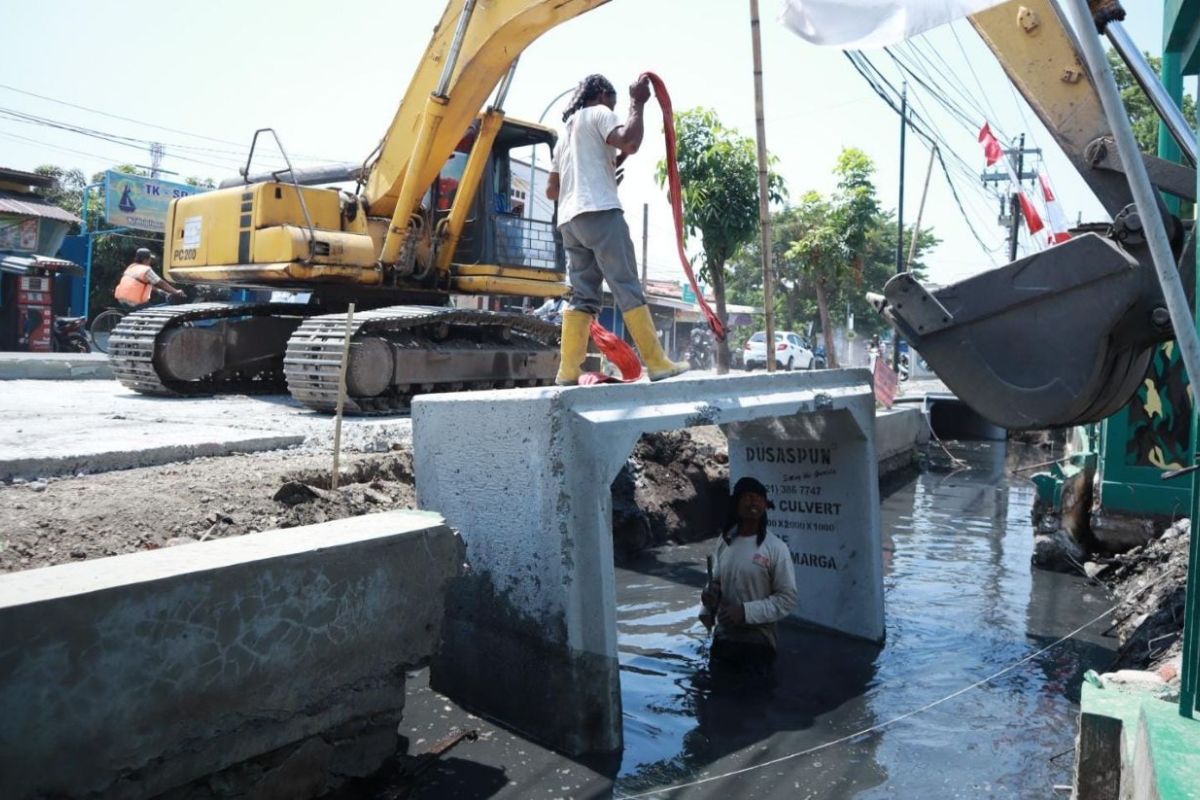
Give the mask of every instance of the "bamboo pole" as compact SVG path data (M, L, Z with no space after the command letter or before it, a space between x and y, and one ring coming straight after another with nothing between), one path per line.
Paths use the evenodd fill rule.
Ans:
M339 482L341 436L344 404L346 393L346 376L351 335L353 328L353 318L355 311L355 305L352 301L348 306L343 347L339 370L338 393L336 407L334 440L333 447L333 466L331 484L332 490L337 490Z
M756 119L756 127L759 191L759 206L766 329L766 368L768 372L775 372L775 355L771 229L768 189L768 153L766 145L759 7L758 0L750 0L750 4Z
M924 182L923 190L907 259L905 266L905 271L911 271L911 266L914 259L920 232L921 223L932 171L938 148L935 143L931 149L929 162Z

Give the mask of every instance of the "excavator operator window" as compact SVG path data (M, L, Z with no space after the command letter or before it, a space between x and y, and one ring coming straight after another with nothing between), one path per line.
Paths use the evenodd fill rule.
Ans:
M516 129L499 136L494 151L491 189L492 219L497 259L499 264L562 271L565 264L560 238L555 225L555 204L544 196L551 163L550 138L535 129Z

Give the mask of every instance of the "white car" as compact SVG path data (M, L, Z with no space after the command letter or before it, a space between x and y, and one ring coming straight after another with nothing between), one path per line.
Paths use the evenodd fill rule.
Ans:
M774 352L777 368L786 370L815 368L815 356L802 337L795 333L784 331L776 331ZM766 334L763 330L752 335L743 349L743 362L746 370L766 367Z

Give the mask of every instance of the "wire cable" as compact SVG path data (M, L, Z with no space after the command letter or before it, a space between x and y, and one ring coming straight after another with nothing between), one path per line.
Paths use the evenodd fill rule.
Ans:
M49 102L150 128L187 136L216 143L231 145L238 147L244 152L248 152L249 148L242 143L230 140L198 134L175 128L160 125L100 110L40 94L5 84L0 84L0 88L13 92ZM341 163L345 160L330 159L297 153L296 156L307 160L334 163Z
M911 128L928 139L931 138L939 144L939 160L961 212L967 217L961 198L957 196L957 190L952 181L948 167L944 159L947 150L955 163L956 170L967 179L968 185L985 196L989 203L994 195L982 187L978 181L978 176L973 166L969 165L948 143L944 135L930 122L915 112L910 111L909 118ZM874 74L875 78L860 71L880 96L899 114L899 109L894 98L900 94L895 87L864 53L856 52L859 61L851 58L852 63L869 70ZM976 230L972 226L972 232L976 239L988 252L990 258L993 251L1000 248L986 246ZM886 93L877 81L881 81L888 91ZM975 129L969 129L973 139L975 135Z
M993 254L995 248L987 244L980 235L965 208L944 157L944 150L949 148L940 137L936 137L919 125L914 125L910 116L909 126L932 147L937 145L938 161L957 207L972 235L994 266L999 266ZM845 51L846 57L881 99L899 115L902 111L893 98L897 93L893 85L875 69L874 71L893 94L888 93L856 58L857 57L870 64L870 60L860 52Z
M986 106L990 114L990 118L998 118L987 94L972 64L972 60L968 56L960 38L956 26L952 23L948 26L966 65L976 84L980 92L980 98Z
M112 164L124 163L125 159L100 155L95 153L87 152L48 143L35 139L18 135L7 131L0 130L0 136L12 140L30 143L47 148L87 157Z
M142 140L87 128L18 112L0 107L0 116L20 123L60 130L73 133L135 149L144 150L152 143L148 140ZM188 156L173 154L170 157L223 170L230 169L230 159L224 163L216 163Z

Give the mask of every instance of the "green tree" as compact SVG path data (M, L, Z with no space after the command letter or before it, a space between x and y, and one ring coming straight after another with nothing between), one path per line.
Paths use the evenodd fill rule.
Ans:
M53 178L55 182L53 186L39 189L38 193L46 201L82 218L82 205L83 191L88 182L83 171L77 168L65 168L54 165L42 165L35 169L36 174Z
M835 170L839 177L837 190L829 199L816 192L807 192L798 203L772 215L774 311L780 329L806 330L816 317L825 336L827 357L834 352L831 345L832 330L853 315L856 330L865 336L884 331L886 325L866 300L866 292L879 290L894 274L897 230L894 213L880 209L873 181L874 166L863 152L850 148L840 155ZM732 300L761 306L763 299L759 247L757 240L746 245L734 260L730 282ZM940 242L930 230L922 231L911 269L920 280L925 274L922 256ZM904 250L907 254L913 233L911 226L905 230Z
M712 286L718 315L724 322L727 318L725 264L746 244L754 239L759 231L757 150L755 141L722 124L713 110L697 108L675 114L677 157L682 186L685 229L689 235L700 234L703 252L703 262L700 274ZM777 202L783 199L783 179L772 171L768 175L770 199ZM728 372L730 361L729 342L718 345L717 369L719 373ZM665 185L667 177L665 162L658 162L659 185Z
M1115 49L1109 49L1107 56L1132 125L1139 147L1144 153L1155 154L1157 150L1160 119L1149 99L1138 85L1131 72ZM1195 99L1186 93L1183 97L1182 111L1192 130L1196 129L1197 124ZM1145 52L1145 57L1157 75L1161 78L1162 72L1161 58L1151 56Z
M839 156L834 172L838 177L837 190L829 201L816 192L807 193L797 208L797 229L787 253L812 287L815 294L821 326L826 342L826 358L830 367L838 367L833 340L833 328L830 310L831 297L851 281L862 285L865 246L874 229L879 210L873 179L874 165L866 154L856 148L846 148Z

